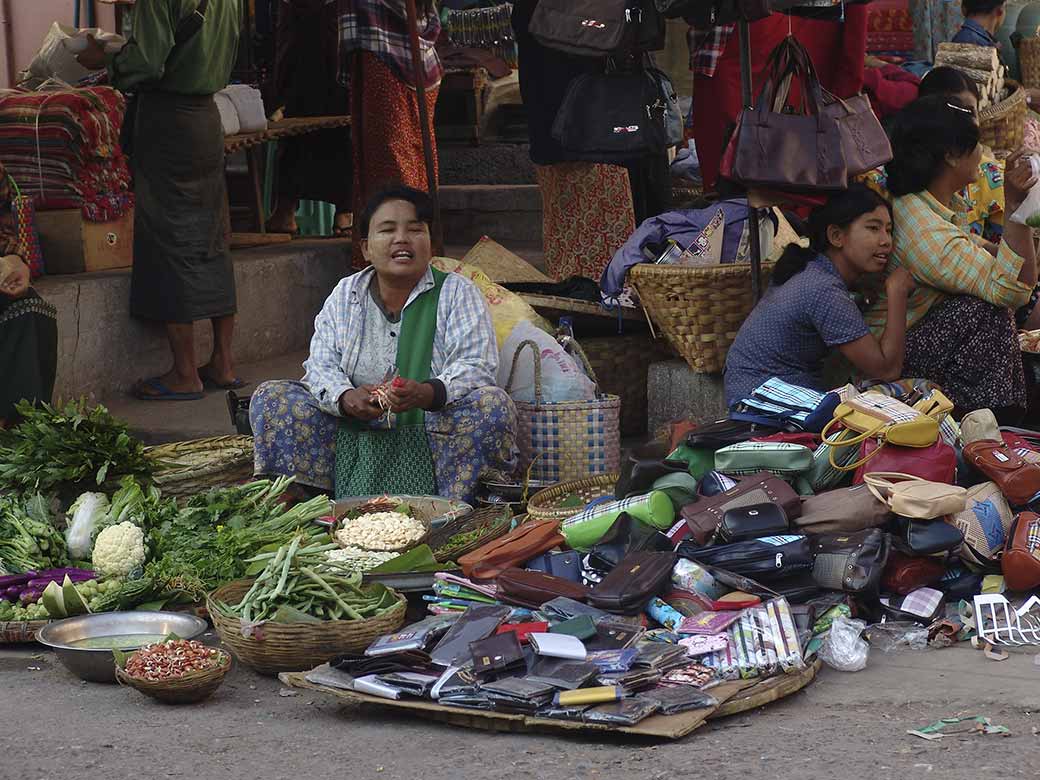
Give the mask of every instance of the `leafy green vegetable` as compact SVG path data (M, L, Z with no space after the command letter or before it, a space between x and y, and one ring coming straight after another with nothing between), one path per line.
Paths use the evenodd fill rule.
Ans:
M47 499L38 493L24 498L11 495L0 495L0 573L5 571L19 573L27 571L59 568L69 565L64 536L56 527Z
M370 570L374 574L382 574L409 572L425 572L445 570L455 567L451 564L442 564L437 561L428 545L422 544Z
M49 492L53 489L87 488L117 481L127 475L146 482L150 480L156 465L145 456L143 445L130 435L126 425L113 417L105 407L99 405L88 410L85 400L76 402L69 402L62 410L43 403L36 405L23 401L15 407L23 421L11 430L0 434L0 490Z

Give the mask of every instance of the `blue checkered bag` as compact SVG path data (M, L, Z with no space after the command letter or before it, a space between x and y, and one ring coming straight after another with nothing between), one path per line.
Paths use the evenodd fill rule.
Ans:
M819 433L831 419L841 400L837 392L825 393L791 384L774 376L762 384L751 395L734 405L730 412L730 419L784 427L794 427L804 431Z

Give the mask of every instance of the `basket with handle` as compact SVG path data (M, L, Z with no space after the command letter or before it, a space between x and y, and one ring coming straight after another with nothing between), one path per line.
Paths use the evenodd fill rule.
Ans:
M727 352L755 304L751 281L751 266L747 262L706 266L687 266L640 264L632 267L628 275L649 317L681 356L695 372L716 373L723 371ZM763 290L767 286L775 263L764 261L761 265L761 278Z
M620 432L619 423L621 403L619 396L599 393L598 381L596 398L588 401L545 402L543 394L541 356L538 346L533 340L525 340L517 346L505 390L510 391L520 358L525 349L531 348L534 364L535 402L515 401L518 418L518 445L520 452L520 467L531 479L558 482L618 471L620 462ZM572 353L582 362L590 378L596 383L595 374L581 349L575 344Z
M6 178L14 193L11 202L11 211L21 256L30 268L31 279L35 279L44 274L45 269L40 241L36 226L35 209L35 203L32 196L23 195L15 179L8 174Z

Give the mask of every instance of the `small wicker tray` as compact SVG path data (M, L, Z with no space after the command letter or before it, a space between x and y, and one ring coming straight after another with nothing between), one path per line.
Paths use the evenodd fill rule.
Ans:
M51 621L10 621L8 622L0 622L0 644L19 644L36 642L36 632Z
M423 533L414 541L392 548L381 548L377 550L373 548L362 548L370 551L381 552L392 552L403 553L422 544L426 543L431 533L432 527L430 512L425 510L419 505L405 497L392 497L388 504L404 504L408 506L410 511L410 517L420 523L423 528ZM351 522L337 512L337 520L330 530L332 541L341 547L354 546L342 544L335 533ZM371 511L391 511L393 510L373 509ZM360 507L351 507L351 509L360 509Z
M115 672L117 681L122 684L127 685L161 702L168 704L187 704L200 702L212 695L221 684L232 665L231 656L221 650L221 664L214 668L190 673L179 677L161 681L153 681L131 676L117 663Z
M261 674L272 675L287 671L309 670L341 654L362 652L378 637L396 630L404 623L407 606L406 600L397 593L398 604L379 617L359 621L341 620L310 623L282 624L269 622L256 626L251 636L243 636L241 624L237 618L230 618L214 607L214 602L237 604L253 584L253 580L238 580L220 587L207 597L207 603L217 634L238 660Z
M510 528L513 513L506 506L491 506L477 511L468 516L451 522L435 531L429 538L427 542L434 551L434 555L438 562L442 563L456 559L505 534ZM464 546L449 550L442 550L449 540L456 535L480 529L480 533Z
M528 503L527 509L531 520L566 520L581 511L588 503L605 496L612 496L619 474L611 473L574 481L560 483L553 487L542 490L533 496ZM580 506L560 506L572 496L577 496L581 502Z

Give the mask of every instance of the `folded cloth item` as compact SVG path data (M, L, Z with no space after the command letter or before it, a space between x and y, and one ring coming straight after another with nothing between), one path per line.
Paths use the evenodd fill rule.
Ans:
M242 84L232 84L217 94L224 94L230 99L238 115L240 133L250 133L266 130L268 125L265 111L260 91L255 88Z
M229 95L224 92L219 92L213 95L214 102L217 106L225 136L238 135L241 131L241 124L237 110Z

